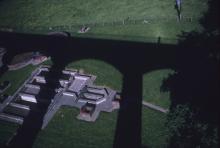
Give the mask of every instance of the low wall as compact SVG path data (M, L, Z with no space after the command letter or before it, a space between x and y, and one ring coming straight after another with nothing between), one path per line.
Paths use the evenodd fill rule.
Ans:
M19 63L11 65L8 65L9 70L17 70L26 66L30 64L32 64L32 59L30 59L30 60Z

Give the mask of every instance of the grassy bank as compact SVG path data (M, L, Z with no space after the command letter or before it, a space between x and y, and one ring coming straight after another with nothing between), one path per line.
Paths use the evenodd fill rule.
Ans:
M153 71L149 73L144 74L143 77L143 100L149 102L153 104L158 105L165 108L169 108L171 102L170 101L170 94L169 92L165 92L161 91L161 87L163 83L163 79L164 81L169 75L170 74L174 73L174 71L170 69L162 69L164 70L159 70Z
M34 148L44 148L49 147L53 148L66 147L70 147L91 148L102 147L111 148L113 143L115 129L117 116L117 112L109 113L101 113L99 117L96 122L92 123L78 120L79 119L76 119L77 114L78 116L79 110L72 108L63 107L57 112L55 116L46 128L45 130L41 131L37 138L35 142Z
M110 1L106 0L83 0L79 1L65 0L62 1L58 0L40 0L36 1L32 0L2 0L0 3L0 25L4 28L15 28L22 32L39 32L44 33L50 31L49 28L53 28L58 26L62 26L61 29L75 33L82 25L87 24L101 24L104 22L111 24L114 22L120 22L120 24L125 20L144 20L133 25L133 22L125 21L125 25L113 25L101 27L99 26L90 28L93 37L107 38L110 36L117 39L126 39L119 36L127 36L127 40L136 40L142 37L142 40L151 41L161 36L165 40L174 40L173 43L177 37L182 31L186 31L186 32L194 30L200 31L202 29L198 21L198 19L202 17L203 13L207 10L207 0L183 1L182 8L182 15L184 19L180 22L177 21L177 13L174 7L176 1L164 0L165 1L157 0L152 1L148 0L143 1L137 0L129 1L131 0L114 0ZM145 19L149 23L142 24ZM36 30L40 25L41 30ZM65 29L70 28L72 29Z

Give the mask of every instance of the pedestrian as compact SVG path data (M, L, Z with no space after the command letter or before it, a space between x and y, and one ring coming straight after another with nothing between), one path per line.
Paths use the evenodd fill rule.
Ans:
M181 10L182 0L175 0L176 2L175 8L176 8L178 16L178 19L180 22L181 18Z

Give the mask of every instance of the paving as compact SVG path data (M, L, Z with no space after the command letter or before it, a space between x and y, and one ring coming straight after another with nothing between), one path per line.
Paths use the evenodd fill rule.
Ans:
M145 101L142 101L143 106L144 106L151 109L164 113L168 113L169 110L167 109L165 109L161 107L150 103Z
M45 98L48 94L42 94L41 92L55 91L49 88L45 88L44 85L49 81L54 81L52 80L45 80L45 76L49 73L51 67L45 66L41 66L34 71L33 71L31 75L15 93L14 95L7 98L0 106L0 120L2 120L19 124L23 124L24 119L28 116L29 112L32 111L37 111L37 107L33 110L35 106L39 106L40 104L49 103L47 111L43 119L42 129L44 129L56 113L60 108L62 106L67 106L74 107L79 109L79 113L76 118L82 120L90 122L94 122L99 116L100 112L111 112L114 110L119 108L119 103L116 99L116 91L109 88L101 86L97 86L92 83L96 80L96 76L92 75L80 73L76 70L67 69L62 71L62 75L59 81L61 87L55 90L56 94L53 98ZM45 89L48 91L40 91Z

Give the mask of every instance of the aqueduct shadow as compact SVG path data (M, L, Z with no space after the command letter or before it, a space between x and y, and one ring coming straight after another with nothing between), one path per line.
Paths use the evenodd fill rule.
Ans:
M203 34L196 34L193 33L186 36L185 40L180 45L183 50L180 50L177 55L178 59L176 61L177 67L176 69L177 73L169 76L163 83L162 90L169 90L170 94L171 102L170 110L175 111L178 106L183 105L187 105L191 109L191 113L193 113L193 118L188 119L187 117L183 118L187 121L183 127L178 129L178 133L181 132L180 136L172 136L168 147L180 147L180 143L185 147L195 147L199 145L202 147L211 147L215 145L216 141L215 133L215 129L219 127L218 125L219 119L219 107L218 107L220 95L219 96L220 83L219 74L220 76L219 53L219 46L218 44L219 36L208 37ZM208 129L199 130L196 127L196 125L206 125Z
M171 94L171 110L176 109L177 106L181 105L185 105L189 106L193 115L193 120L185 116L187 123L178 129L179 137L176 133L172 136L169 144L170 147L179 147L180 144L183 147L217 147L219 139L219 111L218 107L220 95L219 93L220 87L220 81L219 77L220 73L220 51L220 47L219 43L220 39L219 28L220 23L219 14L219 0L208 0L208 11L204 15L204 17L200 19L200 23L204 28L203 32L196 32L184 33L180 36L180 40L179 44L180 48L185 50L180 50L177 55L176 65L178 73L171 75L168 79L164 81L162 89L166 89L170 90ZM203 129L197 128L198 125L204 125L207 126Z
M217 38L211 38L207 36L195 35L191 34L186 37L186 42L179 46L148 44L141 43L91 39L69 38L49 37L47 36L9 33L0 32L0 43L4 45L8 50L4 63L9 62L12 57L17 54L22 52L44 50L46 54L52 58L53 64L49 77L54 77L55 83L49 83L47 87L55 88L58 87L58 80L62 69L70 62L86 58L92 58L102 60L111 64L119 70L124 76L122 96L121 107L119 111L117 127L115 134L114 147L140 147L141 143L141 118L142 84L142 74L155 69L166 68L172 68L178 71L179 73L169 78L162 89L171 89L171 108L179 104L189 103L195 107L200 109L200 114L197 119L215 124L218 118L218 111L215 109L218 108L219 88L219 60L216 61L209 57L214 55L213 51L218 53L219 45L212 45L213 41L219 41L219 34ZM40 114L31 113L25 120L24 124L18 131L18 135L14 137L10 146L25 147L31 147L40 129L43 116L48 105L38 107L43 109ZM209 8L213 10L206 13L204 18L201 20L201 24L206 28L205 32L210 31L214 31L219 25L219 2L216 0L209 0ZM0 70L2 73L6 71L6 67ZM52 98L54 92L47 94ZM53 70L57 71L55 77L53 74ZM209 49L214 49L211 53ZM43 94L45 92L39 92Z
M59 85L58 81L62 71L68 63L88 58L99 59L111 64L123 74L123 79L122 100L120 103L121 107L119 111L114 141L114 147L141 147L141 117L142 95L142 74L155 69L168 68L175 68L176 49L176 45L163 45L121 41L94 39L67 37L69 38L59 37L38 35L7 33L2 32L0 36L4 46L9 50L4 61L6 64L15 55L22 52L42 50L51 58L53 65L50 73L48 77L54 77L54 82L46 84L45 86L53 89L58 87ZM33 144L42 124L43 117L49 104L43 106L41 105L37 106L41 109L40 113L31 112L29 116L24 120L24 124L18 129L18 134L14 137L9 146L10 147L32 147ZM55 92L48 93L48 98L53 98ZM56 74L52 73L56 70ZM40 94L44 94L43 90Z

